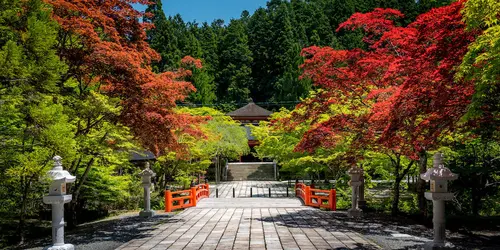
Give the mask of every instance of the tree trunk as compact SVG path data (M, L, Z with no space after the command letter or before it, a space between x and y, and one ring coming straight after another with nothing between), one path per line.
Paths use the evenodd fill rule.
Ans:
M393 198L392 203L391 214L394 216L398 214L399 212L399 207L400 189L400 185L402 178L396 178L394 184L393 189Z
M394 168L394 173L395 179L393 187L393 197L391 209L391 214L393 215L397 215L399 211L399 200L400 192L399 187L400 189L401 176L400 171L401 167L400 162L400 158L401 157L397 156L396 160L392 160Z
M83 185L92 167L93 163L95 160L95 158L91 158L91 159L87 164L86 168L83 174L75 187L74 191L73 189L72 199L69 205L68 206L68 216L69 214L68 223L68 228L75 228L77 224L77 207L78 199L80 192L81 188Z
M28 195L29 183L25 183L24 180L26 177L22 178L21 179L21 186L23 191L22 194L22 199L20 211L19 223L18 232L20 237L20 241L19 244L23 244L25 239L25 233L24 231L26 218L26 212Z
M428 215L427 204L427 199L426 201L425 194L426 182L418 176L417 185L418 204L420 216L424 217L425 219ZM426 172L427 168L427 152L422 150L419 154L419 172L420 174L424 174Z
M472 188L471 197L472 214L475 216L479 216L479 211L481 196L479 190L476 188Z

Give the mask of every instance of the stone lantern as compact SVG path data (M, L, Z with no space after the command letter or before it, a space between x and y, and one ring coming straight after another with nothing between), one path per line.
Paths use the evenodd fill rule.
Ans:
M354 166L350 169L349 169L347 173L351 176L351 180L349 184L352 188L352 206L353 207L348 210L348 216L351 217L359 217L362 215L362 211L358 206L358 199L359 187L361 186L362 182L361 178L363 175L363 169L362 169L357 166Z
M144 210L140 212L139 216L144 217L150 217L154 216L155 212L151 210L150 205L150 188L152 183L151 180L152 176L153 177L157 175L150 169L150 167L149 163L146 163L146 168L141 172L139 174L142 178L142 183L144 190L144 206L145 206Z
M53 158L54 162L54 168L47 173L52 182L49 188L49 195L43 197L43 203L52 205L52 241L53 245L44 249L51 250L73 250L74 246L71 244L64 244L64 204L70 202L72 199L72 195L66 195L66 184L69 183L75 182L76 177L71 175L69 172L63 169L60 156L56 156Z
M454 195L448 191L448 181L454 180L458 179L458 175L453 173L443 165L443 153L435 153L433 161L433 168L428 169L427 172L420 176L423 180L430 181L430 192L426 192L425 195L426 199L433 201L433 219L434 237L433 241L425 244L424 249L432 249L446 246L445 245L445 201L452 200Z

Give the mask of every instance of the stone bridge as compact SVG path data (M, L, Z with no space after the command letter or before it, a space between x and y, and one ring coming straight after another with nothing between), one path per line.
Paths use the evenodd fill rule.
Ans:
M287 199L287 183L274 181L232 181L210 186L210 197L200 200L196 207L186 209L179 213L174 215L155 229L123 245L119 249L125 250L130 249L215 249L219 250L232 249L381 249L378 245L354 230L348 229L340 218L346 218L345 214L321 210L304 206L300 200L294 197L293 187L289 187L289 196ZM216 190L218 190L218 198L216 198ZM268 197L271 190L271 198Z

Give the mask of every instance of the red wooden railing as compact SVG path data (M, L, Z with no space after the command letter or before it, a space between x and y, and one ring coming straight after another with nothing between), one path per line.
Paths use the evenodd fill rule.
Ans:
M167 190L165 192L165 212L170 212L174 210L191 207L195 207L198 200L209 197L209 184L199 184L187 190L176 191L174 192ZM174 195L178 195L177 197L173 197Z
M326 208L332 211L336 211L336 189L327 190L315 189L308 186L303 183L296 183L295 187L296 197L301 198L304 203L307 206L322 208Z

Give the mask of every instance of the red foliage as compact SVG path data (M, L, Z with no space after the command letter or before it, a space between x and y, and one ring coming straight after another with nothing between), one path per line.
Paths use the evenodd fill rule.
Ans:
M366 13L356 13L351 16L348 20L343 23L341 23L337 29L337 32L343 29L347 29L352 30L360 28L364 30L368 35L364 39L364 41L370 44L373 43L377 36L384 34L386 32L391 31L395 27L394 20L404 17L404 16L400 11L392 9L388 9L376 8L372 12Z
M202 63L200 59L196 59L190 56L185 56L181 61L181 65L185 67L189 67L190 66L194 67L198 69L201 69L202 67Z
M176 114L172 109L176 106L176 101L182 101L190 91L194 91L194 87L181 79L191 72L185 70L155 74L151 70L151 63L161 57L146 43L146 30L152 26L140 21L142 14L133 8L131 4L148 4L147 0L44 0L53 6L53 18L58 21L62 28L59 52L68 64L70 69L67 77L74 77L80 84L80 88L96 87L112 96L120 97L124 108L122 115L122 122L130 127L133 132L144 145L157 154L161 153L168 149L172 150L181 149L175 137L176 131L197 132L187 125L197 123L192 116ZM185 62L194 63L196 67L201 66L196 60L189 58Z
M462 2L455 2L448 6L434 9L418 17L416 21L406 27L396 27L392 19L403 17L399 11L387 9L380 9L364 14L355 14L338 28L350 29L363 28L367 33L365 40L370 46L370 50L337 51L331 48L323 48L313 47L304 49L303 54L307 58L303 66L304 72L303 77L309 77L324 91L300 105L307 107L306 115L295 119L313 119L328 111L330 105L335 103L349 107L351 111L366 110L355 115L351 114L333 114L327 122L313 122L313 128L307 132L297 149L311 151L321 146L332 147L348 133L356 135L354 146L362 148L383 146L387 149L401 152L410 157L416 157L419 151L428 150L433 147L442 132L452 130L465 112L474 91L473 83L464 81L456 82L453 77L456 67L460 64L469 44L473 41L477 33L473 32L466 32L461 14Z

